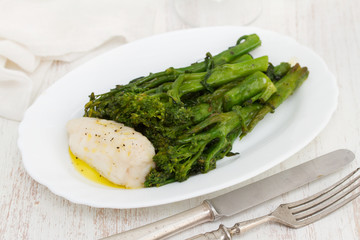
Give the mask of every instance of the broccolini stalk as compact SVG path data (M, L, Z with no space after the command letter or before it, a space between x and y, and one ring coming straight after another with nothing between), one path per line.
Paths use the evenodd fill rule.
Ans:
M144 92L133 89L133 91L120 91L107 93L97 96L92 94L89 101L85 107L85 116L109 119L124 123L132 127L141 124L148 126L159 124L163 125L175 118L180 121L172 122L172 125L182 123L181 119L187 120L189 115L185 115L183 118L179 117L180 113L186 113L180 99L184 94L202 91L206 88L202 82L208 73L203 73L181 74L171 85L167 93L163 92L161 86L152 90ZM232 64L228 64L214 68L206 81L210 87L216 87L239 78L258 71L266 71L268 64L268 58L265 56L259 58L238 63ZM176 105L168 101L170 96L176 103ZM184 81L188 78L188 82Z
M281 79L275 83L277 90L270 98L263 107L256 115L252 120L249 125L247 131L242 133L241 136L242 138L244 136L254 128L258 122L264 118L267 113L272 112L285 100L291 95L292 95L297 88L306 80L309 74L307 67L301 67L297 64L291 68L289 72Z
M246 100L248 105L258 100L264 102L268 100L275 91L276 93L276 88L272 82L264 73L260 72L256 72L249 76L243 81L235 87L228 91L224 96L224 111L229 111L234 105L243 104Z
M255 96L264 96L264 102L276 89L272 82L268 79L266 75L260 72L256 72L242 80L234 81L223 86L212 93L199 98L200 103L190 109L194 117L193 121L199 123L193 127L185 134L177 138L176 144L169 147L162 148L157 154L154 159L156 163L157 169L152 171L146 183L147 186L152 186L152 179L162 179L163 183L153 183L156 185L161 185L173 181L185 181L190 175L190 171L195 172L206 172L214 168L216 160L223 158L231 149L233 142L236 138L243 130L247 131L247 125L258 110L262 108L262 104L252 104L242 108L238 105ZM226 102L233 110L228 112L223 112L222 105ZM225 98L230 91L231 96L243 95L243 98Z
M291 65L289 63L285 62L281 62L280 64L274 67L274 75L276 80L280 80L284 75L286 75L291 68Z
M155 94L168 91L173 83L179 89L182 82L172 83L167 83L171 80L174 81L179 75L173 67L162 72L163 76L160 76L146 83L143 88L139 88L130 83L124 86L120 86L106 93L95 96L92 92L90 96L90 101L85 106L85 116L91 117L90 116L109 119L112 119L112 114L107 110L108 114L103 113L99 113L98 109L102 109L108 106L116 105L115 101L123 101L122 96L127 94L129 95L133 95L133 93L138 93ZM267 58L261 58L253 61L251 55L246 54L233 59L237 65L233 67L233 73L239 76L242 74L250 73L254 71L264 69L267 65L264 60L267 62ZM195 92L203 89L201 82L207 74L205 73L194 73L190 74L185 74L189 80L197 80L194 82L196 89L191 89L191 86L188 85L186 89L180 93L183 94L177 98L179 98L188 92ZM215 76L210 79L217 85L221 84ZM240 63L245 61L249 61L247 64L239 65ZM201 85L200 88L196 85ZM172 76L170 80L168 78Z
M258 58L238 63L232 64L225 64L203 73L197 73L183 74L178 77L173 83L170 90L167 92L169 96L171 96L175 102L179 103L181 102L180 98L184 95L190 93L197 92L205 89L212 90L215 88L240 78L251 74L258 71L266 71L268 66L268 56L264 56Z
M243 125L249 122L251 118L263 105L257 104L253 104L243 108L239 107L230 112L222 113L216 113L194 127L184 135L178 138L176 144L162 149L155 155L154 160L156 164L156 168L149 173L145 182L145 187L160 186L175 181L185 181L191 174L204 173L216 167L215 162L228 154L232 148L232 144L241 131Z
M193 122L198 123L206 118L213 113L218 113L223 111L224 99L224 95L229 91L236 86L240 84L240 82L244 79L241 79L234 81L224 85L214 91L214 92L202 95L197 100L197 104L190 106L191 110L192 113L193 111Z
M161 92L165 92L169 90L171 87L171 83L179 77L179 75L175 74L173 79L166 76L156 78L142 85L142 87L150 90L144 91L147 93ZM253 59L253 57L249 54L244 54L234 59L229 63L233 64L248 61ZM187 76L187 80L192 80L205 77L206 74L202 73L196 74L192 74ZM168 69L168 71L175 71L172 69Z
M155 155L154 160L156 164L156 168L151 170L145 181L145 187L159 186L176 181L184 181L190 176L201 172L204 173L216 167L216 161L227 155L231 150L233 141L240 135L242 137L252 130L254 127L267 113L272 112L300 86L307 77L309 73L306 67L302 68L297 64L280 80L275 85L277 90L264 104L256 103L241 107L236 104L232 109L232 111L213 114L193 127L183 135L177 138L177 141L171 145L163 148Z
M262 72L256 72L243 79L226 84L218 89L212 93L203 96L198 99L199 103L191 108L191 110L194 114L194 122L198 122L209 116L211 114L217 112L226 112L232 110L232 107L238 105L248 105L258 100L263 103L276 91L276 88L272 81Z
M256 34L246 35L239 38L235 46L231 47L228 49L210 58L214 66L218 66L223 64L228 63L240 56L251 51L252 50L260 46L261 44L260 38ZM209 61L208 63L207 57L204 61L194 63L187 67L172 69L175 74L188 73L205 72L208 68ZM168 71L167 70L157 73L151 74L145 77L135 79L130 82L136 86L139 86L147 82L156 78L163 77L168 75ZM174 80L172 73L168 77Z
M257 34L252 34L250 35L245 35L239 38L237 41L236 45L214 56L212 60L215 66L218 66L230 62L239 56L240 56L253 50L261 45L261 41ZM179 68L184 72L202 72L207 70L206 61L202 62L193 64L188 67L184 68Z
M290 64L285 62L281 62L280 64L274 67L270 62L269 65L269 66L266 72L266 74L273 82L277 82L279 80L289 71L291 67Z
M236 58L229 62L230 63L237 63L245 61L252 60L253 58L250 54L246 53L248 54L244 54Z

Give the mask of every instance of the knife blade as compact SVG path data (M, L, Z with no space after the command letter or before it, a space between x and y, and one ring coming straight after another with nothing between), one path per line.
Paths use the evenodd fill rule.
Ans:
M297 188L322 177L333 173L352 161L355 157L354 153L346 149L340 149L321 156L302 164L246 186L211 199L205 200L201 205L167 218L132 230L117 234L101 239L104 240L151 240L164 239L179 232L203 223L217 220L221 218L233 215Z

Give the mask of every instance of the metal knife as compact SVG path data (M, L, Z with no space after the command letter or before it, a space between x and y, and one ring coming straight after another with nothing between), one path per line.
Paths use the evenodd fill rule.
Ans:
M302 164L246 186L235 190L225 194L205 201L200 205L186 211L153 223L131 230L101 239L104 240L151 240L164 239L174 234L203 223L215 221L221 218L233 215L271 199L282 194L290 191L338 170L353 160L356 156L349 150L341 149L329 153Z

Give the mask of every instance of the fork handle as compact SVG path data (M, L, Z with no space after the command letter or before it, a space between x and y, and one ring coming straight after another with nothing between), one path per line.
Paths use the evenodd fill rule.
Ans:
M230 233L228 228L226 228L222 223L217 230L210 232L205 232L207 233L197 235L193 237L186 239L189 240L230 240L232 239L232 235Z
M232 236L241 234L264 223L274 220L273 216L271 215L267 215L260 217L246 221L240 222L241 223L236 223L233 227L229 228L225 227L222 223L218 229L214 231L201 234L195 236L187 239L185 240L232 240Z

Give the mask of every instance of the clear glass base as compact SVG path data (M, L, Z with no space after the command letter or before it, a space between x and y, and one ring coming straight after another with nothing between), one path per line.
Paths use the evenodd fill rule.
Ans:
M260 15L262 11L262 0L173 0L175 10L182 21L187 24L194 27L218 26L223 25L248 25L257 19Z

